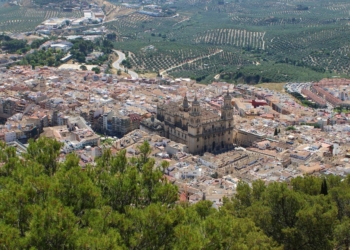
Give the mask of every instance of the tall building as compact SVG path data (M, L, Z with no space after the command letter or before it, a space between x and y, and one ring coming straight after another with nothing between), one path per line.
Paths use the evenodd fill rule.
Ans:
M231 97L227 91L224 97L224 102L221 108L221 116L210 110L203 109L196 96L191 105L190 105L186 95L182 102L173 102L161 104L157 106L157 119L163 123L164 131L164 136L174 141L187 145L188 152L194 154L203 154L204 152L219 153L226 151L233 148L233 107L231 101Z

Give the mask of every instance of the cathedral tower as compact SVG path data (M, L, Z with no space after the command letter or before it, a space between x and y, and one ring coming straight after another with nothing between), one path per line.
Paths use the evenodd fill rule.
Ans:
M221 119L224 120L228 121L232 120L233 122L233 109L232 100L231 95L230 97L228 90L226 94L224 97L224 103L221 108Z
M233 121L234 123L233 116L233 110L232 99L230 95L228 90L226 94L224 97L224 103L221 108L221 119L223 120L223 124L225 128L225 130L223 138L223 144L228 148L232 147L233 141Z
M196 95L195 98L192 104L191 110L189 115L188 136L188 143L190 152L194 152L198 153L202 151L202 146L201 148L202 140L201 136L202 132L201 113L201 111L200 104L198 100Z

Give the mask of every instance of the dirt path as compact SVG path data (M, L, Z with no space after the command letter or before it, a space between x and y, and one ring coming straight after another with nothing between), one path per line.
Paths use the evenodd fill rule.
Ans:
M183 65L192 63L198 60L200 60L207 57L209 60L210 56L212 56L218 54L222 52L223 52L223 50L219 50L211 54L199 57L193 59L182 63L171 67L167 69L160 72L160 75L164 76L167 72L173 69L183 66Z

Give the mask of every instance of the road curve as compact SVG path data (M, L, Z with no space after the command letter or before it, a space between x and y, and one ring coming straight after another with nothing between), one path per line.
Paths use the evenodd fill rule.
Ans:
M118 70L120 70L119 69L123 71L125 70L124 66L121 65L121 63L126 57L124 53L120 51L116 50L112 50L118 55L118 59L114 62L112 63L112 67ZM138 74L135 72L128 69L127 70L129 75L134 79L138 79Z

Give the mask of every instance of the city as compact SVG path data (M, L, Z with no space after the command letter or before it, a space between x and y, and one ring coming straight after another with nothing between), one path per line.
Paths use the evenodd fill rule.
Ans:
M140 249L209 250L213 249L272 250L350 250L350 75L349 45L350 4L345 1L305 0L272 1L268 0L94 0L0 0L0 249L51 249L112 250Z
M63 161L68 153L75 152L80 158L79 164L82 168L95 164L94 160L103 154L103 150L110 149L114 154L125 148L129 157L139 154L137 147L147 139L153 149L151 154L159 166L164 160L170 164L165 173L179 188L180 192L191 190L190 202L198 202L206 193L206 199L214 201L219 207L224 196L232 196L239 181L251 183L256 180L262 180L267 183L276 181L283 182L304 174L325 175L332 174L342 176L350 173L348 137L343 135L350 132L349 117L347 111L341 109L340 103L347 104L346 89L350 81L341 79L325 79L317 83L288 83L282 92L240 84L236 85L223 82L214 82L208 85L201 85L190 79L135 78L79 70L39 67L34 70L26 66L16 66L9 69L2 69L1 80L1 103L0 116L4 123L0 128L0 138L10 145L17 145L18 153L25 152L28 139L42 137L53 138L63 143L60 156ZM315 109L304 105L286 91L305 93L304 97L320 105L321 109ZM341 92L334 92L332 87L345 90ZM322 108L322 102L330 104L328 108ZM314 88L319 88L318 92L309 92ZM339 101L331 104L332 100Z

